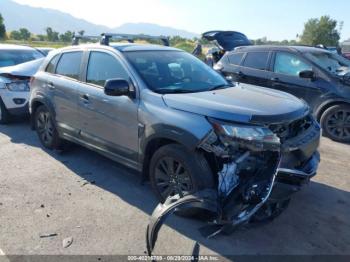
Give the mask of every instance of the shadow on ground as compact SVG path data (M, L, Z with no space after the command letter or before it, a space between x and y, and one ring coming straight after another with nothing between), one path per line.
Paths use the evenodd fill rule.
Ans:
M190 220L173 216L169 220L167 225L185 236L223 256L235 255L276 254L310 255L321 254L350 254L350 192L317 182L312 182L303 190L295 195L287 211L271 223L254 227L244 227L237 229L231 236L219 236L214 239L204 239L197 229L205 224L202 222ZM78 146L74 146L71 150L65 153L61 153L44 150L51 156L64 164L67 168L88 181L92 181L97 186L118 196L131 205L150 215L157 204L156 200L148 184L142 185L140 175L98 154ZM27 122L17 122L7 126L1 126L0 131L9 137L13 143L19 143L42 148L35 132L31 131ZM320 170L319 176L328 175ZM25 129L29 132L17 132L21 129ZM172 246L174 253L176 253L176 246Z

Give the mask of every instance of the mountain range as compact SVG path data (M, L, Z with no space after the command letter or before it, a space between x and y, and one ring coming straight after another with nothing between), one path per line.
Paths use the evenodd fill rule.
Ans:
M78 32L76 31L84 30L86 35L99 35L103 32L117 33L140 34L160 35L169 36L179 36L187 38L191 38L198 37L198 34L175 28L148 23L126 23L114 28L110 28L106 26L95 24L83 19L77 18L67 13L52 9L34 7L17 3L10 0L0 0L0 12L4 18L7 31L17 30L23 27L36 34L45 34L45 28L50 27L54 30L62 33L68 30Z

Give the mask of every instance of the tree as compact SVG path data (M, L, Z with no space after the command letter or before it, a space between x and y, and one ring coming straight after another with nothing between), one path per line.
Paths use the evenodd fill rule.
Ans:
M46 40L46 36L41 34L35 36L37 37L39 41L45 41Z
M54 42L59 40L59 33L55 31L50 27L47 27L46 29L47 37L48 41Z
M13 30L15 31L11 31L10 36L11 39L17 40L21 40L21 35L19 31Z
M82 30L78 31L78 34L82 36L85 34L85 30Z
M4 20L1 14L0 15L0 39L5 39L6 37L6 28L4 22Z
M30 38L31 34L28 29L24 28L20 28L19 31L21 40L28 40Z
M316 18L310 19L305 23L303 32L300 38L302 44L310 45L314 46L320 44L327 46L338 46L340 37L340 32L337 27L338 23L337 21L332 19L328 16L322 16L320 19ZM343 23L339 23L340 27Z
M60 41L65 42L71 42L72 40L73 34L74 33L70 31L66 31L63 35L62 33L59 37L60 39Z

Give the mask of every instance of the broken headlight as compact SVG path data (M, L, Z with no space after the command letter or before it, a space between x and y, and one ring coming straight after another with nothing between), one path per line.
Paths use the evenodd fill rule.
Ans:
M27 81L17 81L15 82L7 83L6 86L8 90L16 92L26 92L30 91L30 89Z
M278 136L272 132L269 128L261 126L249 125L245 125L225 122L211 118L208 119L212 125L215 132L220 138L223 143L227 146L233 141L238 142L245 145L253 150L271 150L275 151L280 149L280 140Z

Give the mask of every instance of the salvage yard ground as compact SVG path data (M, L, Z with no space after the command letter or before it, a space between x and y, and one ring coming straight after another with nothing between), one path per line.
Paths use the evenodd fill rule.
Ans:
M114 255L118 254L145 255L145 231L149 217L157 203L149 185L140 185L140 175L93 152L77 146L65 154L43 150L35 133L31 131L27 122L19 122L6 126L0 126L0 251L7 255L54 254ZM155 250L155 254L174 254L191 255L196 242L200 245L199 254L218 254L222 256L252 254L350 254L350 145L340 144L323 138L320 150L322 159L318 174L308 186L294 197L288 210L272 223L252 228L240 228L230 236L219 236L214 239L203 239L197 229L203 226L202 222L184 219L173 216L161 230ZM71 236L73 243L64 249L62 242Z

